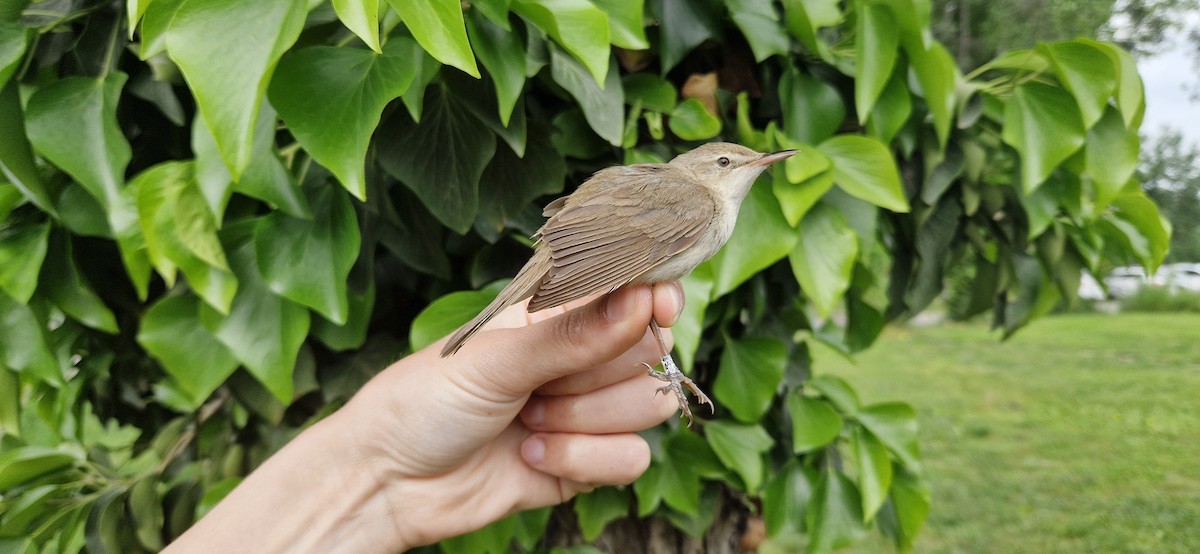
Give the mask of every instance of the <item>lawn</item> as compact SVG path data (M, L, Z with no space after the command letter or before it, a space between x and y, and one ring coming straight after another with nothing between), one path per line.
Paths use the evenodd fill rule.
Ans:
M922 453L935 504L914 551L979 553L1044 552L1200 553L1200 314L1059 315L1039 321L1004 343L982 325L945 325L928 328L899 327L889 330L871 350L858 356L855 365L832 356L820 356L817 369L845 378L857 388L864 403L903 399L920 413ZM859 549L874 553L880 542Z

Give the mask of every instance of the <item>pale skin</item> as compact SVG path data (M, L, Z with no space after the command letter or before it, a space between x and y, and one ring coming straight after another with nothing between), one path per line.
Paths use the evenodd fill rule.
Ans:
M674 324L682 308L683 294L677 282L625 287L607 296L591 297L531 314L520 303L501 312L454 357L439 357L442 341L398 361L369 382L345 407L303 432L251 474L217 506L166 550L172 552L397 552L472 531L515 512L560 503L599 486L627 484L637 479L650 464L650 447L635 432L655 426L676 414L676 400L656 393L660 381L646 375L643 363L658 363L661 348L647 327L652 317L662 328Z

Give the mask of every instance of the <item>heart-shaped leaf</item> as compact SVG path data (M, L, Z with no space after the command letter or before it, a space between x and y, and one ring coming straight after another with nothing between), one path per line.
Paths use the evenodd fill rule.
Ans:
M149 308L143 316L137 336L138 343L160 362L164 369L187 395L192 406L197 407L207 399L238 367L239 363L227 347L217 340L202 324L200 318L200 305L195 297L183 294L164 297Z
M1027 194L1032 192L1045 181L1056 167L1080 149L1085 144L1085 133L1079 108L1070 94L1056 87L1036 82L1029 82L1017 87L1005 107L1002 135L1003 141L1014 147L1020 155L1022 187Z
M587 0L513 0L511 10L529 21L552 38L574 56L590 73L595 84L607 83L606 75L616 72L609 69L610 47L609 15Z
M885 446L876 438L862 428L855 428L851 436L850 446L853 453L858 471L858 482L861 494L863 521L869 522L887 499L888 492L891 486L893 471L892 464Z
M1109 107L1095 125L1088 130L1085 148L1086 156L1086 174L1090 176L1095 186L1095 201L1098 206L1105 206L1115 198L1133 175L1138 165L1139 139L1136 129L1125 128L1121 115L1115 108Z
M845 105L838 91L828 83L790 68L784 72L779 84L779 93L781 105L784 131L792 139L803 144L818 144L833 135L841 126L845 117Z
M438 86L428 91L421 123L415 123L404 113L397 112L380 132L378 158L384 169L414 191L424 204L443 224L461 234L468 230L475 218L478 207L478 186L481 174L495 151L495 136L489 132L480 132L481 122L445 88Z
M393 9L397 12L419 44L435 58L445 64L456 67L477 79L480 75L467 36L460 2L456 0L387 0Z
M630 500L628 491L612 487L601 487L589 493L581 494L575 498L573 505L583 537L585 541L595 541L610 521L627 516L630 508Z
M757 62L761 62L773 55L787 56L790 51L790 41L785 32L771 0L729 0L726 4L732 18L749 44Z
M377 53L382 52L379 41L379 0L332 0L332 6L340 21L356 35L370 48Z
M709 139L714 137L721 132L722 125L721 120L711 113L698 98L689 98L676 105L670 114L668 125L673 134L686 141L696 141Z
M1108 53L1084 41L1065 41L1039 45L1038 49L1051 63L1064 87L1074 95L1082 120L1083 127L1088 130L1102 117L1108 102L1117 88L1117 69L1110 58Z
M693 2L686 0L662 0L658 2L652 2L651 7L657 8L655 15L659 25L659 53L661 57L661 73L664 75L672 69L694 48L707 40L721 35L719 17L714 13L710 4Z
M476 46L477 56L488 72L494 85L497 97L498 113L501 124L507 127L517 102L526 83L526 58L524 44L517 35L488 20L477 10L472 10L467 20L467 28L469 36Z
M917 440L918 427L915 412L911 406L897 402L890 402L871 405L862 409L855 415L855 419L890 450L909 471L919 471L919 452Z
M908 212L910 208L895 160L886 146L873 138L851 135L841 135L827 140L819 145L818 149L832 161L834 181L845 192L884 208L897 212Z
M310 317L307 308L275 295L261 278L256 260L252 221L228 226L222 232L222 241L228 252L230 265L239 282L237 294L234 298L228 316L223 316L205 305L201 307L201 322L247 369L277 399L286 404L291 402L293 387L292 375L300 348L309 331Z
M828 317L849 287L853 273L854 264L859 252L857 234L847 223L843 215L834 207L819 203L804 216L799 225L799 239L789 257L793 273L805 294L813 303L820 317Z
M112 206L119 204L120 189L123 185L125 168L131 157L131 150L118 124L116 115L117 105L126 77L124 73L112 72L103 80L81 77L70 77L42 87L30 97L26 109L26 128L29 138L35 149L77 181L108 209L113 220Z
M787 347L782 341L769 337L745 337L734 340L726 337L725 346L720 361L720 368L713 386L713 392L720 404L728 408L738 420L749 423L761 420L773 401L787 365Z
M453 332L483 310L498 294L505 282L499 282L478 291L461 291L448 294L437 299L428 305L413 321L410 331L410 346L413 351L420 350Z
M814 490L811 504L806 515L807 531L811 538L807 552L830 552L849 546L861 540L868 530L863 522L860 496L853 483L842 473L827 464L821 472Z
M823 400L804 396L798 388L787 399L787 407L791 418L793 438L793 452L800 453L811 451L829 444L840 434L843 424L842 418L830 404Z
M723 464L734 471L742 480L748 493L757 492L763 482L765 471L763 455L774 445L774 439L759 425L751 425L717 420L705 424L705 435L714 452Z
M178 66L194 95L201 115L214 137L221 155L235 181L250 163L258 114L275 66L281 56L296 41L303 27L307 12L306 0L269 0L249 2L216 2L197 0L184 0L173 17L166 37L167 51ZM212 40L215 36L238 37L237 40Z
M259 220L255 233L255 253L258 267L267 286L280 296L311 308L339 326L346 322L349 311L346 282L360 249L360 236L353 206L343 191L329 186L318 186L308 191L308 200L313 209L313 219L299 219L280 212L273 213Z
M406 90L413 79L413 67L409 60L399 57L390 42L382 55L359 49L317 46L300 50L282 58L268 91L271 102L296 138L315 160L331 170L348 191L361 200L365 199L364 162L371 137L387 104Z
M792 459L767 482L762 492L762 514L768 535L773 537L789 533L800 533L803 529L806 513L812 497L815 480L797 460Z

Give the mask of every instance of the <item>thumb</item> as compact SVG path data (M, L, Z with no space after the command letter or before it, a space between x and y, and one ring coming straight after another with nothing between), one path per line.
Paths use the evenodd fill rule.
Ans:
M645 334L652 314L654 303L650 286L634 285L623 287L584 306L525 327L492 330L480 333L457 354L466 358L464 370L475 374L485 382L494 383L496 391L519 397L554 379L589 369L614 359L638 343Z

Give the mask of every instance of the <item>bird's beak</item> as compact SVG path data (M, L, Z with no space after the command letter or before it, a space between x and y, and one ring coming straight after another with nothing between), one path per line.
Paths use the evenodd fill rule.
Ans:
M783 160L797 153L799 150L785 150L772 153L764 154L759 158L746 165L752 166L767 166Z

